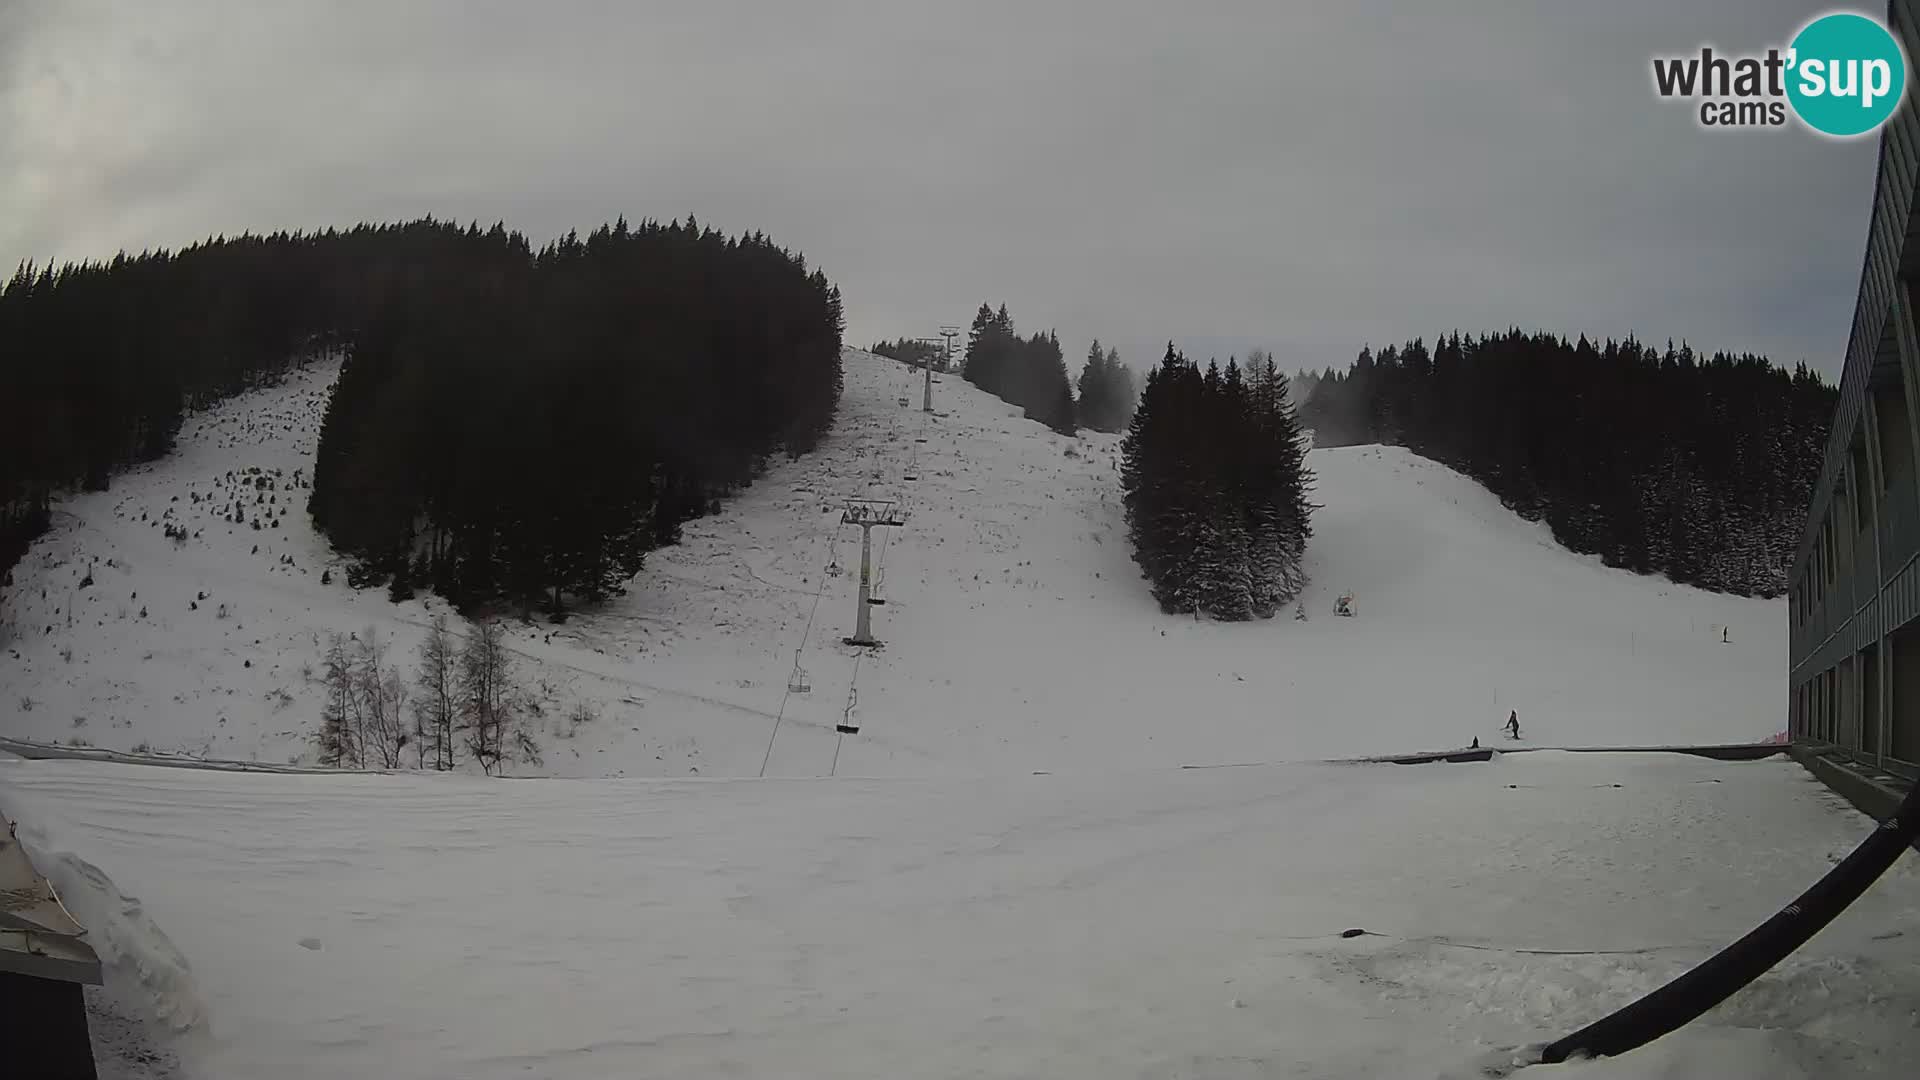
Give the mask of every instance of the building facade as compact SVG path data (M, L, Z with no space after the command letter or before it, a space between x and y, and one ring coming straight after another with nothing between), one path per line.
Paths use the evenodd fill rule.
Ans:
M1840 398L1803 538L1795 557L1790 586L1790 731L1796 743L1844 753L1910 780L1920 773L1920 470L1920 243L1913 208L1920 167L1920 114L1908 100L1881 130L1877 177L1862 279L1840 386ZM1920 57L1914 0L1893 0L1888 20L1910 57Z

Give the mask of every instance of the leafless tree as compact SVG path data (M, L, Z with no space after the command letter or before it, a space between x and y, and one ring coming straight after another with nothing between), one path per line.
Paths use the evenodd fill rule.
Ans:
M410 735L404 720L406 687L398 670L386 664L389 645L371 625L366 631L354 663L354 680L364 722L363 748L370 748L383 768L401 768Z
M345 635L330 634L323 658L322 684L325 690L325 700L319 737L320 759L325 764L351 768L361 767L365 761L356 718L358 711L353 662Z
M510 687L511 657L506 648L504 625L495 619L488 619L479 623L468 637L461 654L460 686L462 711L466 726L466 746L489 776L498 770L508 751L514 718L514 703Z
M456 642L449 629L446 616L442 613L436 616L420 648L417 684L420 696L414 701L419 754L424 765L425 756L430 749L435 769L445 771L453 768L455 755L454 724L461 711L461 660Z

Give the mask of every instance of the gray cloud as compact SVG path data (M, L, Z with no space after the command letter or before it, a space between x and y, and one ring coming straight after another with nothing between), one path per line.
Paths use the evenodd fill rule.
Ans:
M845 288L853 340L923 334L1005 299L1025 330L1056 326L1071 356L1097 334L1145 366L1170 337L1198 356L1267 347L1293 367L1344 363L1361 344L1514 324L1757 351L1837 372L1857 286L1876 153L1872 140L1835 144L1798 131L1707 133L1650 90L1649 56L1698 48L1757 49L1783 41L1817 5L1752 0L1336 5L1105 3L741 2L552 3L106 3L0 0L0 260L95 257L248 228L309 227L423 214L510 222L539 239L616 217L697 217L726 230L761 229L805 253Z

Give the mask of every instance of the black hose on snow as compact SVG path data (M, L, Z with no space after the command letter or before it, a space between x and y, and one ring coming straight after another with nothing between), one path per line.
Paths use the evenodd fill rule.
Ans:
M1895 812L1850 854L1796 900L1743 937L1685 974L1595 1023L1548 1045L1540 1054L1542 1063L1561 1063L1574 1056L1607 1057L1630 1051L1673 1031L1712 1009L1798 948L1858 898L1920 835L1920 783L1916 783Z

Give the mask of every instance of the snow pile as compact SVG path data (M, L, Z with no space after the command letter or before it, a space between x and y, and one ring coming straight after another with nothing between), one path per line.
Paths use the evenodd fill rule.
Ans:
M168 1076L173 1056L164 1046L185 1043L205 1028L207 1015L188 961L147 913L139 898L122 894L114 881L94 864L59 846L57 836L74 832L53 813L40 813L25 821L15 820L18 839L36 867L54 887L64 904L86 930L86 940L101 962L106 988L87 987L91 1034L104 1077L109 1079Z
M474 777L237 774L72 762L0 762L0 809L46 825L50 842L112 872L191 959L208 1021L184 1053L192 1076L225 1077L925 1076L1434 1077L1499 1050L1552 1039L1671 977L1758 922L1830 866L1868 826L1787 761L1731 764L1674 756L1537 753L1480 765L1275 767L961 779L488 781ZM1909 858L1793 960L1676 1038L1573 1075L1894 1076L1919 1052L1920 862Z
M1120 510L1116 436L1061 437L953 376L939 376L933 417L919 412L919 371L850 350L841 419L818 453L784 462L713 517L689 524L683 546L654 553L626 599L562 625L518 625L511 636L525 683L542 707L534 722L546 764L513 771L578 776L779 775L995 773L1309 759L1453 747L1492 739L1513 709L1532 744L1625 745L1759 740L1784 727L1785 603L1719 596L1605 568L1556 546L1544 527L1521 521L1474 481L1397 449L1364 447L1311 452L1318 503L1303 620L1221 625L1159 615L1128 554ZM406 667L437 601L389 605L382 591L354 594L301 513L330 369L321 365L188 421L176 455L60 505L57 525L18 569L8 602L13 638L0 655L0 735L271 762L310 761L322 694L312 678L327 634L377 626ZM851 649L859 555L859 530L838 524L846 497L898 499L907 527L874 530L880 652ZM1356 619L1331 617L1335 596L1356 592ZM863 730L842 742L833 730L851 707ZM812 689L789 693L797 653ZM189 535L179 546L164 534L177 522Z

